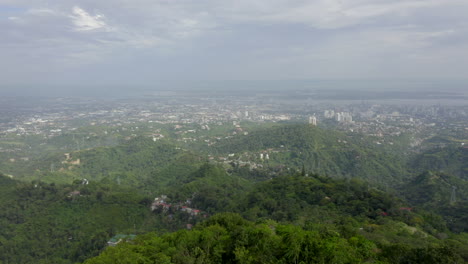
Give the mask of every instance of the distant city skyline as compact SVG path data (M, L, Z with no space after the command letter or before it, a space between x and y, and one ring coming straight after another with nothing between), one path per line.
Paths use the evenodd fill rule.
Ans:
M463 89L468 83L466 73L468 65L468 2L460 0L404 0L364 0L360 1L344 0L284 0L226 1L204 0L196 1L180 0L129 0L99 1L80 0L71 2L55 0L46 1L0 0L0 58L0 93L17 89L28 91L67 89L71 87L93 87L100 89L117 86L129 89L136 87L151 87L170 89L171 85L190 89L190 85L199 86L222 85L223 80L267 81L286 80L285 84L295 83L300 88L305 85L303 80L329 80L336 81L357 80L364 81L387 80L400 81L396 88L435 89ZM359 88L352 86L325 84L334 89ZM365 89L380 89L374 84ZM288 84L280 89L289 89Z

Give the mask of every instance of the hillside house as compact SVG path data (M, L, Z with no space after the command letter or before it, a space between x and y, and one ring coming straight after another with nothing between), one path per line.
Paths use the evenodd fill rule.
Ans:
M124 234L118 234L111 238L107 243L108 246L115 246L125 240L132 240L137 236L133 234L128 235Z

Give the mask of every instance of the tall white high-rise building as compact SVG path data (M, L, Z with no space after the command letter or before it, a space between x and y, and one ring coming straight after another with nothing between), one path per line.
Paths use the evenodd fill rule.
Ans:
M351 124L352 120L352 116L351 113L347 112L337 112L335 116L335 120L339 122L350 122Z
M342 114L340 113L336 113L335 118L336 121L341 122L342 122Z
M310 116L309 119L309 124L316 126L317 124L317 118L314 116Z

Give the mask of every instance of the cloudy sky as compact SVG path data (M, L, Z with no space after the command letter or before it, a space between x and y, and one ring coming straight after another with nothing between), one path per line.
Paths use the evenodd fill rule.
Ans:
M148 85L161 80L234 80L347 79L468 79L468 0L160 0L0 0L0 85L68 84L93 85Z

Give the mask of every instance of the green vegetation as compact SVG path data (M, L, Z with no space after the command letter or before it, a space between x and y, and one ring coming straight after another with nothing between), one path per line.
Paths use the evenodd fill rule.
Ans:
M411 247L400 244L396 244L385 246L378 245L360 235L347 236L321 225L311 225L306 229L297 226L280 224L274 221L250 222L234 214L222 214L214 216L191 231L180 231L160 236L153 234L148 234L140 237L130 243L123 243L115 247L108 248L99 256L86 261L85 264L111 263L259 263L459 263L463 261L453 248L447 245L432 245L425 247Z
M340 180L314 175L308 177L300 175L279 177L250 186L246 180L226 173L221 167L205 164L179 182L180 188L169 185L167 199L174 207L189 196L193 207L207 213L237 212L253 222L249 222L237 215L230 214L211 217L207 222L199 223L203 216L194 218L173 208L166 211L149 211L151 199L132 189L113 184L76 182L72 185L59 186L36 182L31 184L19 183L5 177L0 177L3 187L14 191L2 197L0 210L2 222L0 254L4 263L71 263L84 260L101 252L109 239L118 234L140 234L152 231L159 231L143 235L132 241L104 251L102 255L85 263L113 263L117 257L124 263L135 263L140 258L143 263L156 260L169 263L245 263L289 263L293 261L309 263L360 263L366 261L372 263L405 263L409 259L414 263L454 263L468 257L466 233L458 235L451 233L440 217L423 210L407 210L408 206L404 201L378 190L369 187L367 183L356 180ZM182 229L187 224L198 224L193 231L182 231L160 235L164 230L171 231Z
M107 240L118 231L134 232L136 227L139 231L147 229L152 230L151 216L148 207L150 200L130 190L98 184L83 185L79 183L71 185L61 186L37 182L30 184L13 182L4 177L0 177L2 189L8 183L10 192L1 192L0 201L0 262L5 263L72 263L83 260L98 253L105 245Z
M203 216L195 217L175 209L165 213L158 210L151 212L150 207L152 198L135 188L116 184L105 179L99 182L93 181L75 180L73 184L59 185L35 181L30 184L16 181L2 175L0 175L0 225L0 261L7 263L74 263L95 255L106 246L106 242L113 236L120 233L137 234L152 231L164 232L182 229L189 223L195 225ZM220 168L206 164L188 174L186 178L173 178L166 189L174 205L193 196L193 205L202 204L210 211L209 203L216 203L215 207L222 207L226 201L233 201L238 198L230 197L234 188L241 194L247 184L246 180L233 178ZM176 188L184 182L183 188Z
M401 194L411 202L412 204L441 215L450 229L457 232L468 232L468 184L465 180L442 173L425 172L418 176L413 181L401 188Z
M86 133L96 133L95 145L79 151L68 145L70 134L52 140L56 145L43 147L44 153L38 152L41 139L10 139L9 148L23 148L29 144L34 146L36 156L22 159L24 152L15 153L14 162L2 160L1 171L16 172L15 177L0 176L0 263L299 263L461 263L468 261L468 185L466 181L466 148L451 146L428 150L409 159L401 146L386 146L375 144L375 139L331 131L304 125L265 125L260 128L248 123L241 125L250 131L247 135L232 125L214 125L210 130L187 126L182 129L167 125L157 128L166 136L156 139L150 136L154 131L146 127L121 134L111 133L115 141L104 143L101 128L95 127ZM183 142L186 132L200 136L197 141ZM111 238L123 238L115 247L105 247ZM4 152L2 158L10 157Z
M410 168L419 173L428 170L436 171L440 171L468 180L468 148L455 146L442 147L444 148L439 147L430 149L423 152L417 155L410 160L409 165Z
M236 207L239 200L247 191L251 189L252 184L250 182L235 175L229 175L220 167L207 164L203 164L200 168L185 179L181 179L171 184L169 190L167 191L174 200L179 201L184 200L188 197L192 197L192 205L197 208L200 208L209 213L215 213L225 211Z
M261 161L257 154L265 152L269 154L269 161L264 161L265 166L272 167L285 165L296 170L303 167L307 170L317 174L346 177L358 177L376 183L388 183L393 184L400 181L407 174L402 157L388 150L379 149L370 139L353 136L348 136L340 132L330 131L307 125L286 125L255 131L246 136L237 136L217 144L210 150L213 154L242 153L254 153L254 160Z

